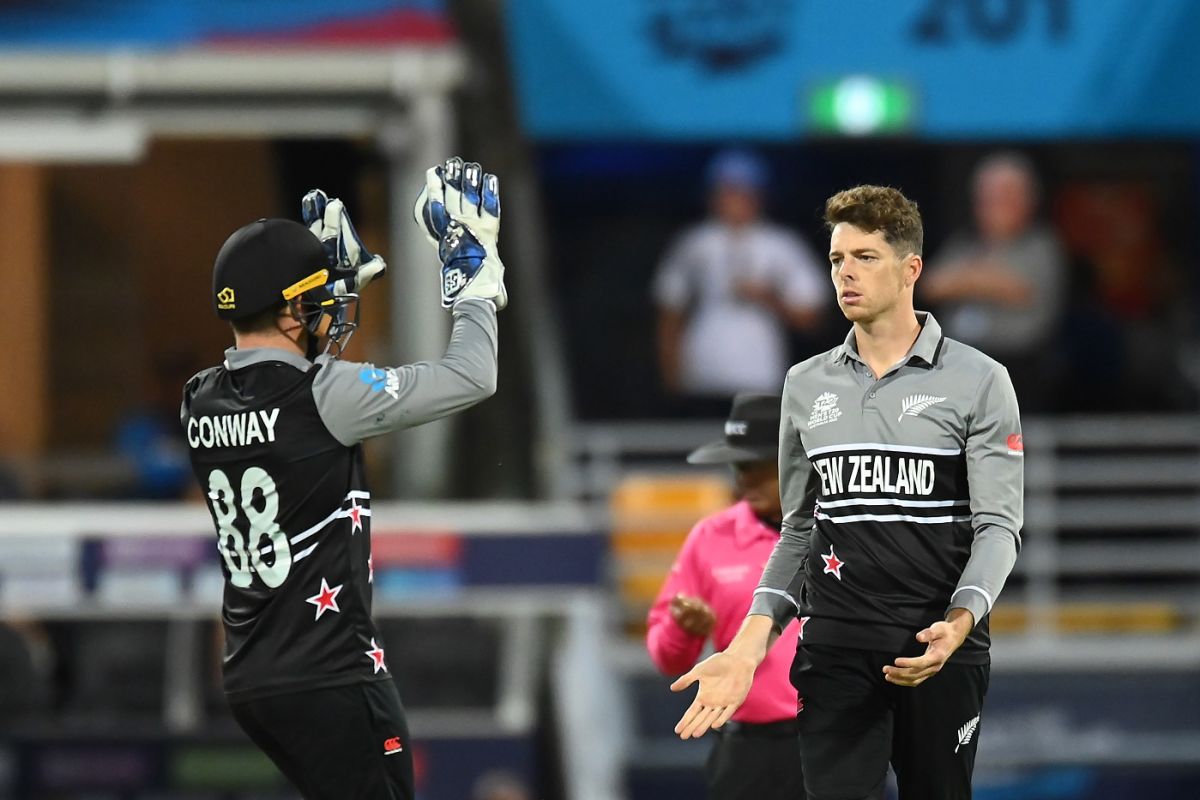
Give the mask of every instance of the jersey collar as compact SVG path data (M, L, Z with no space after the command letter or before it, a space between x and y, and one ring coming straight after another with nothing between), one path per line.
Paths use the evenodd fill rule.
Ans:
M939 324L931 313L918 311L916 316L922 328L903 363L908 363L918 360L929 366L935 366L940 358L944 336ZM863 363L858 353L855 334L852 326L843 344L834 350L834 362L841 363L851 359Z
M242 349L232 347L225 350L225 367L232 371L258 364L272 362L280 362L296 368L303 371L307 371L312 367L312 363L299 354L282 349L265 347Z
M911 349L909 355L909 359L919 359L929 366L936 365L940 356L944 339L941 327L932 314L927 312L917 312L917 317L922 326L922 330Z

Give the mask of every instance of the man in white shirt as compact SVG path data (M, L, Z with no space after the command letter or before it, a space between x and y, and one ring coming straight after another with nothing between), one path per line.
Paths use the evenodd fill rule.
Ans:
M745 151L725 151L716 157L708 170L712 216L684 233L663 258L652 289L659 310L658 351L664 386L670 394L717 399L723 404L738 391L777 393L790 361L788 350L788 329L812 331L819 323L824 277L807 245L796 234L762 217L762 200L767 181L767 168L757 156Z

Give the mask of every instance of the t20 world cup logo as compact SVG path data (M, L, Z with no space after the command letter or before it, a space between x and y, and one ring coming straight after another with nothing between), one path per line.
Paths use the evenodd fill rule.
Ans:
M659 51L669 58L695 60L712 72L731 71L743 69L781 50L785 44L789 23L795 0L644 0L648 9L647 18L648 34Z

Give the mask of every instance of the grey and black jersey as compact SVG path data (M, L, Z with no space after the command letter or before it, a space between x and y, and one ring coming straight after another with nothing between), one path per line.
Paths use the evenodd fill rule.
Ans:
M902 653L921 649L914 635L958 606L971 610L977 625L953 659L966 663L985 663L990 642L986 618L1015 561L1020 544L1023 494L1023 444L1017 401L1005 368L981 352L944 336L932 315L918 314L922 329L907 357L878 379L858 355L853 330L844 344L795 366L788 373L783 394L780 442L780 474L784 519L781 538L765 570L750 613L770 615L781 627L799 615L803 642Z
M364 439L430 421L469 407L494 392L497 370L496 310L489 301L471 300L456 304L450 344L441 360L390 368L321 357L312 362L292 352L265 348L227 351L224 364L199 373L186 385L181 412L192 464L212 514L225 581L222 615L225 634L224 682L232 700L388 678L384 644L372 620L371 497L363 472L361 443Z

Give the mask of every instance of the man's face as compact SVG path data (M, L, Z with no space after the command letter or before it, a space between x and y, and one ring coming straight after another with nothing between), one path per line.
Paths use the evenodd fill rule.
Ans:
M734 463L735 483L739 497L748 503L756 515L769 519L779 519L782 515L779 491L778 466L775 460Z
M746 225L756 220L760 213L760 198L755 190L735 184L729 183L716 186L712 194L712 205L715 215L722 221L729 225L736 226Z
M289 338L303 345L303 335L313 336L299 315L301 312L289 304L280 311L276 321L276 325L279 331ZM319 321L315 338L320 343L328 335L332 320L328 314L322 314Z
M1034 204L1034 189L1029 176L1015 166L997 165L981 173L976 180L974 191L974 209L977 225L984 239L995 241L1007 241L1020 235L1029 224L1033 214Z
M907 295L911 296L912 286L920 272L921 258L910 254L897 254L880 230L868 233L848 223L838 223L831 233L829 258L831 266L831 277L836 291L838 304L846 318L852 322L869 322L892 310Z

